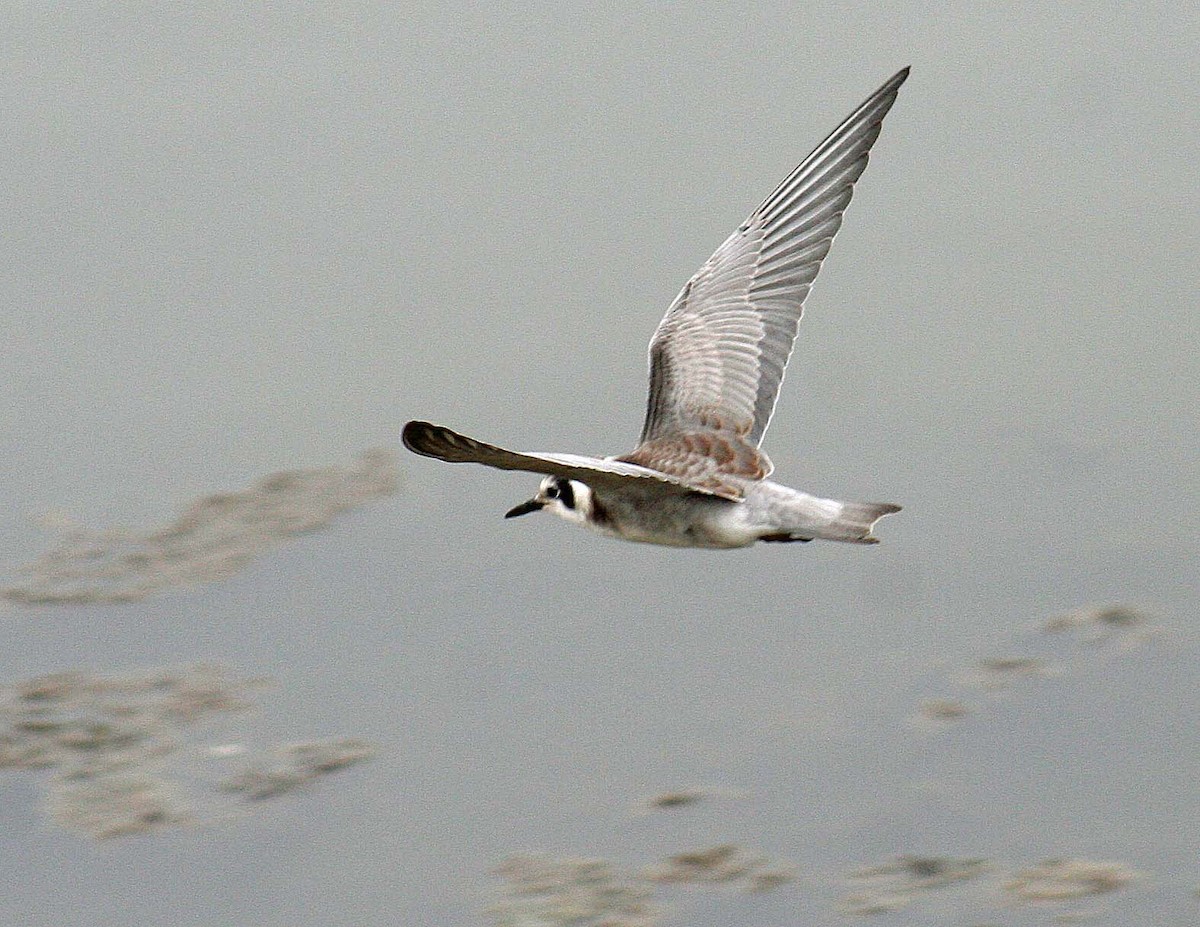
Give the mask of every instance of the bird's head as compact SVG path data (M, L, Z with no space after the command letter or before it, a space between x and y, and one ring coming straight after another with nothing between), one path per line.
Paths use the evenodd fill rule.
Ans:
M543 479L535 496L529 500L518 505L506 513L505 518L512 518L540 510L546 510L570 522L584 523L589 505L591 490L583 483L556 476L548 476Z

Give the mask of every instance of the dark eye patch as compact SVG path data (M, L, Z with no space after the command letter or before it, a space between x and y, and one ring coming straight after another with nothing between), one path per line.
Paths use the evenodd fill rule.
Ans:
M576 503L574 491L569 481L563 480L557 486L561 500L566 508L570 509L574 509Z

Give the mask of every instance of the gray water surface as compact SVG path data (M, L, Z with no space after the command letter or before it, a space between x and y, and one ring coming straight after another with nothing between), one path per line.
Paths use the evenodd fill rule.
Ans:
M935 14L922 4L716 7L360 4L269 14L215 2L196 13L144 5L11 6L0 14L5 232L0 238L1 562L14 571L54 544L53 523L152 531L211 493L241 491L268 473L346 464L367 448L396 444L403 421L421 417L520 448L609 453L628 450L641 425L647 339L678 288L781 177L886 77L913 65L813 294L766 447L783 482L828 496L901 502L876 549L815 543L716 553L617 544L545 518L501 519L537 479L402 457L399 490L265 554L228 578L118 604L6 605L0 615L0 685L69 669L111 675L206 663L275 683L254 709L199 732L172 762L185 789L208 795L213 747L362 738L375 757L276 799L202 815L195 825L96 842L47 816L44 772L0 775L0 923L35 927L337 924L486 925L504 885L490 870L515 853L604 858L621 877L680 853L731 844L792 868L794 879L762 894L734 885L654 888L664 927L1043 924L1064 913L1103 927L1197 923L1197 526L1200 522L1196 253L1200 229L1197 24L1183 6L975 5ZM906 856L987 862L978 877L914 894L903 910L874 916L842 914L857 872ZM1004 884L1046 858L1112 863L1137 877L1112 892L1051 904L1018 901ZM1104 602L1135 607L1158 632L1133 641L1040 630L1050 618ZM976 685L980 660L1038 659L1051 669L995 690ZM926 699L961 700L967 716L933 726L917 716ZM653 796L691 787L705 796L686 808L647 810Z

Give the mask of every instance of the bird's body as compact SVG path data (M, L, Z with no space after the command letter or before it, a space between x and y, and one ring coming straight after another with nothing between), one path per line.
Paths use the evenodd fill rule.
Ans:
M767 480L747 484L741 502L705 495L664 495L648 487L623 492L595 493L585 484L573 482L574 506L556 511L560 516L605 535L631 541L669 546L721 549L747 547L758 541L791 542L820 538L872 543L877 539L868 536L871 523L883 515L898 510L897 506L847 503L816 497ZM557 501L561 506L561 498L548 500L547 507ZM847 513L847 507L864 509Z
M535 497L509 511L508 518L543 509L601 533L626 540L680 547L738 548L760 541L783 542L825 539L871 544L875 521L900 509L893 504L844 502L813 496L767 480L774 467L759 447L773 413L806 298L836 232L884 119L909 71L905 68L881 87L812 152L715 252L681 291L660 324L650 344L650 389L641 441L629 455L604 458L552 453L518 453L469 438L442 426L413 420L404 426L403 442L413 452L450 462L467 462L546 475Z

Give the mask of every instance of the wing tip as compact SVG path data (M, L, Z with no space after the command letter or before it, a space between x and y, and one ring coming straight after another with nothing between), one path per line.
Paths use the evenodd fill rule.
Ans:
M444 460L448 447L453 445L452 437L457 437L455 433L444 427L423 420L411 420L404 425L401 432L401 441L405 448L418 455Z
M911 65L906 65L894 74L883 83L875 93L872 98L876 98L890 94L894 94L903 85L910 75L911 69Z
M880 125L894 104L901 87L909 77L911 66L906 66L887 79L860 107L858 113L862 113L882 103L883 109L872 122Z
M418 454L423 453L416 444L425 434L427 430L432 427L430 423L418 420L411 420L406 422L401 431L401 443L409 450Z

